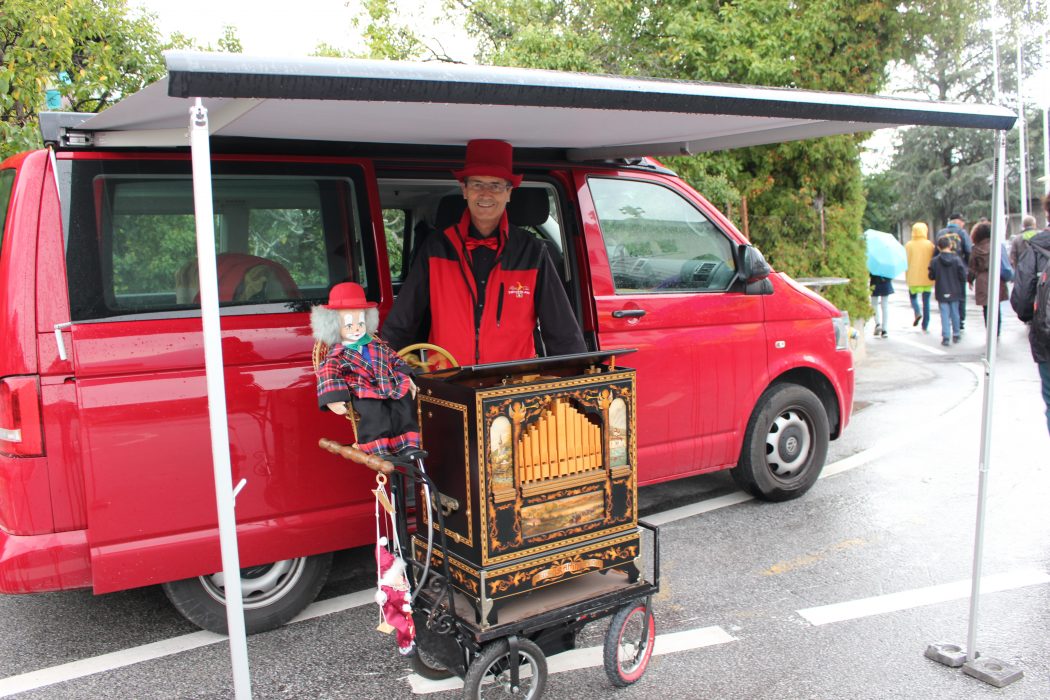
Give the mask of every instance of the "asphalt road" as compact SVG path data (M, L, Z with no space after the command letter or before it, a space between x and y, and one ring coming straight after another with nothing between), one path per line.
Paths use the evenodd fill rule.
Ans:
M985 575L977 625L977 650L1022 669L1025 677L1001 690L923 657L929 642L966 644L981 444L984 337L979 309L972 308L962 343L942 349L935 320L928 336L912 328L906 294L894 294L888 339L866 339L867 353L857 370L856 414L845 436L833 444L824 477L804 498L781 504L758 503L738 493L724 473L642 490L642 518L661 523L662 589L655 602L658 644L647 673L635 686L614 690L586 652L549 661L563 670L550 673L545 698L716 698L723 699L1050 698L1050 544L1048 439L1035 367L1029 355L1023 327L1007 313L996 371L983 571ZM220 637L197 631L170 608L158 588L98 596L85 592L0 597L0 637L9 653L0 657L0 698L232 698L229 647ZM255 698L457 698L460 692L412 677L387 636L378 634L368 550L343 555L310 617L249 639L252 691ZM579 647L601 647L606 625L600 620L582 631Z

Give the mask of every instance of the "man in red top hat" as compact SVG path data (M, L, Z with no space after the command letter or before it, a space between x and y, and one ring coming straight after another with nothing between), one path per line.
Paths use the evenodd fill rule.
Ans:
M330 346L326 358L317 370L317 392L320 407L344 416L349 401L359 417L356 426L358 448L371 454L395 454L420 448L420 435L414 409L415 385L409 373L410 368L388 345L374 335L378 324L377 304L367 300L362 287L355 283L348 282L335 285L330 292L329 304L312 307L311 328L315 339Z
M500 140L473 140L468 143L464 169L454 172L468 206L459 222L426 239L384 324L384 336L396 349L418 341L428 316L430 321L429 342L448 350L460 365L500 362L536 357L534 332L538 326L547 355L586 352L582 334L557 272L544 245L530 234L509 224L506 209L514 188L519 187L523 176L512 173L512 146Z

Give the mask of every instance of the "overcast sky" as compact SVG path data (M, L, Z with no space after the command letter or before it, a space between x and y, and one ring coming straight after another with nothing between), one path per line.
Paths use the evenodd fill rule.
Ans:
M226 25L234 26L246 54L310 55L319 43L325 43L343 51L364 51L364 45L352 23L353 16L361 12L358 0L296 0L278 3L271 0L129 0L129 6L144 8L157 16L159 30L167 37L177 30L196 40L199 44L216 46ZM471 62L472 47L465 33L440 21L441 0L399 0L399 5L416 26L419 34L458 60ZM884 130L866 144L872 150L864 156L864 168L869 171L884 168L891 150L892 131ZM1030 95L1032 86L1043 82L1037 79L1027 86Z
M216 46L226 25L235 26L245 54L310 55L319 43L325 43L343 51L364 51L364 46L357 31L352 25L352 18L361 12L358 0L295 0L279 3L268 0L129 0L129 7L146 9L158 17L158 28L167 37L177 30L193 38L200 44ZM400 0L399 6L410 9L404 14L417 22L421 36L437 36L445 50L458 60L469 61L472 53L463 33L442 29L441 23L436 21L441 12L441 0Z

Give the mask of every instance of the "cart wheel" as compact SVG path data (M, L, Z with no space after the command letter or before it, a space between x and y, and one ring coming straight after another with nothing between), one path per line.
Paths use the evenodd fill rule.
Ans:
M469 700L478 700L507 697L513 697L525 700L538 700L541 696L545 686L547 674L547 665L543 653L535 643L526 639L518 639L519 684L517 690L513 689L510 684L510 672L509 643L505 638L486 645L470 665L464 678L464 699Z
M605 640L603 658L605 671L611 683L619 688L635 683L645 672L652 654L655 637L655 625L654 616L650 614L646 626L646 601L637 601L618 610L612 618Z
M422 677L429 680L443 680L451 677L455 675L429 654L417 642L416 649L416 653L409 657L412 670L417 674Z

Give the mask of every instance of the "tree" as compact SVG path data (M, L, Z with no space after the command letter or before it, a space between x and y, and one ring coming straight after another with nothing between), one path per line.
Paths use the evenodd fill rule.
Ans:
M1044 16L1025 0L1002 0L997 4L1006 23L998 28L989 16L989 3L979 0L929 0L914 4L909 15L911 41L915 42L911 58L903 64L904 90L925 94L932 99L962 102L994 102L993 30L999 45L1001 70L1000 81L1004 95L1015 95L1017 80L1014 60L1017 37L1039 37ZM949 215L959 211L971 220L990 215L994 156L994 136L991 132L949 128L919 127L903 130L898 136L894 155L888 172L896 202L891 213L900 221L926 221L933 230L945 224ZM1017 202L1018 193L1016 130L1009 133L1014 142L1008 149L1008 188ZM1040 67L1033 52L1024 66L1027 78Z
M566 70L872 93L883 87L886 63L905 54L906 15L893 4L879 0L799 0L791 3L762 0L589 0L456 0L452 5L466 17L466 25L479 41L479 60L485 63ZM861 225L864 202L859 169L859 136L841 136L813 141L670 159L668 163L717 205L741 213L745 201L750 218L741 225L777 268L796 276L846 276L852 284L828 292L833 301L856 317L870 314ZM812 204L818 195L824 199L825 234L822 240L819 214Z
M896 193L894 180L889 172L883 171L864 175L863 182L866 198L866 204L862 222L862 228L890 232L895 232L897 228L897 220L893 212L896 205Z
M36 115L45 108L47 89L58 90L66 110L96 113L163 76L165 71L161 55L163 49L188 43L183 37L167 43L161 42L152 15L129 16L126 0L4 0L0 10L0 158L41 145Z

